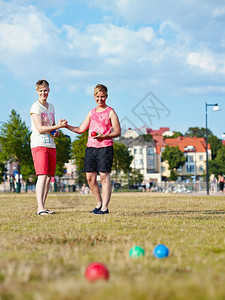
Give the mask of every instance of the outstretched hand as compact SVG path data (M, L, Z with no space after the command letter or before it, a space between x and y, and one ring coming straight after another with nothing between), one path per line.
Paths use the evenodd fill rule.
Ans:
M67 126L67 120L63 119L61 119L58 121L58 125L61 127L59 128L62 128Z

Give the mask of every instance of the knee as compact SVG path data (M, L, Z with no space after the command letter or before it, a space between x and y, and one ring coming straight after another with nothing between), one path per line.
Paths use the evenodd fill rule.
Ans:
M90 178L87 178L87 182L89 186L91 186L95 184L96 182L96 178L92 177L88 177Z
M102 184L105 184L110 183L110 179L109 176L101 176L101 180Z

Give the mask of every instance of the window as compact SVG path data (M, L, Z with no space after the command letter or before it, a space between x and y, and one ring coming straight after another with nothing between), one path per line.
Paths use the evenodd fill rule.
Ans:
M147 153L149 155L154 155L154 148L148 148Z
M137 152L137 149L134 149L134 154L138 153Z
M165 170L166 170L164 166L162 166L161 169L161 173L165 172Z
M140 165L143 165L143 159L140 159L139 162Z
M204 171L204 169L203 165L200 165L199 167L199 171L202 172Z
M199 155L199 161L203 161L203 155Z
M189 157L189 162L194 162L194 157L195 156L191 155Z
M186 168L186 172L189 173L194 173L195 171L195 166L193 165L187 165Z
M194 156L192 155L187 155L186 158L186 162L194 162Z
M148 165L154 165L154 160L153 159L149 159L148 161Z
M142 154L142 150L144 149L140 148L139 150L139 154Z

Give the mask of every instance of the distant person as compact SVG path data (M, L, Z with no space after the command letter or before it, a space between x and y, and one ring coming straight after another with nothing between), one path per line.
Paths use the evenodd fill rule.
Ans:
M66 121L61 118L56 126L55 123L55 110L53 105L47 102L47 99L50 91L49 84L44 78L36 83L36 91L39 97L38 101L33 104L30 110L31 118L31 148L34 165L37 177L38 177L36 185L36 194L38 207L37 212L38 215L48 215L54 213L48 209L44 208L46 200L50 185L51 177L55 175L56 161L56 148L54 140L59 134L57 130L58 129L66 126Z
M210 185L211 193L214 194L216 193L217 189L217 180L214 174L211 174L210 177Z
M16 191L18 193L20 193L22 184L23 184L23 179L22 174L19 174L19 172L16 172L15 175Z
M83 183L81 190L81 193L84 194L89 194L89 187L85 185L87 184Z
M224 191L224 185L225 181L223 176L224 175L220 174L218 176L219 187L221 195Z
M78 127L67 125L68 129L76 133L81 134L89 128L88 140L85 155L85 160L84 167L88 184L94 196L97 203L96 207L90 212L96 214L109 214L108 206L110 201L112 188L111 187L110 174L113 161L113 138L120 136L121 130L119 120L114 110L105 103L108 96L107 87L99 83L94 89L94 96L97 106L89 112L82 124ZM97 174L99 173L102 185L102 197L100 192L100 188L97 181Z
M10 192L15 192L15 179L13 175L11 173L10 177L9 182L10 180Z
M146 190L146 180L144 179L142 183L142 191L145 192Z
M150 177L147 188L147 192L151 192L152 191L153 183L152 179Z

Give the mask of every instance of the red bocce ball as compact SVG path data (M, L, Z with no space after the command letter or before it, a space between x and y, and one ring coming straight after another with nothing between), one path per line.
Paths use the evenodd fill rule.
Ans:
M91 131L91 136L94 137L96 137L98 135L94 130L92 133Z
M86 268L85 275L86 279L88 279L90 281L94 281L102 279L104 280L108 280L109 278L109 272L105 265L101 263L92 263Z

